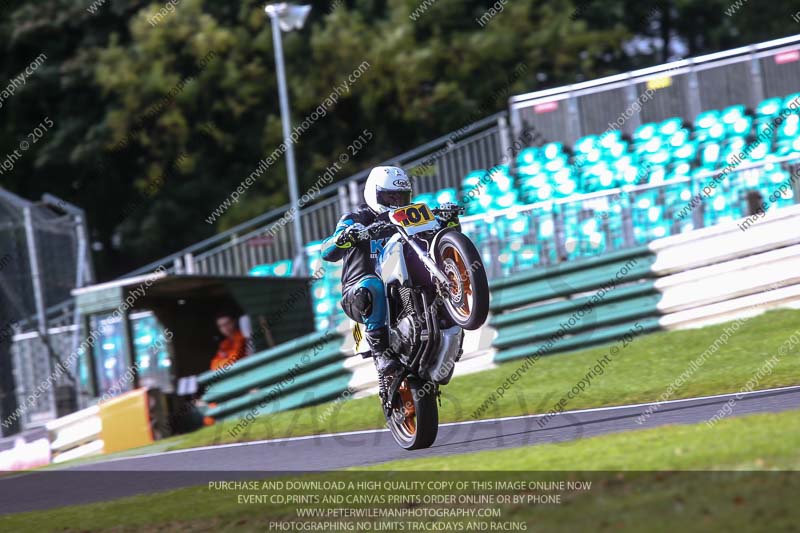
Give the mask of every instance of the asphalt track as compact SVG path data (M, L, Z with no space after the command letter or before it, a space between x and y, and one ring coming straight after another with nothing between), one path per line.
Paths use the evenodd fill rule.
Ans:
M561 442L565 446L578 439L604 434L674 424L702 423L715 415L736 393L664 402L641 425L636 420L651 404L645 404L567 411L540 425L542 415L535 415L445 424L441 425L436 443L428 450L407 452L397 447L388 431L384 429L243 443L191 449L103 461L62 470L38 472L0 479L0 515L109 500L140 494L204 484L212 480L256 479L299 471L322 471L371 465L402 459L447 455ZM800 409L800 385L742 394L733 407L732 416Z

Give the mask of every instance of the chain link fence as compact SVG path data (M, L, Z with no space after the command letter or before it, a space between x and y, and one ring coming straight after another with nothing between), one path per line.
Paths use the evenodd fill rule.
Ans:
M71 289L94 282L88 248L85 216L81 210L48 194L40 202L31 202L0 188L0 410L3 434L9 434L17 430L20 424L27 425L54 418L59 411L74 408L74 367L51 386L37 394L40 385L47 382L58 362L64 360L78 345L78 319L71 298Z

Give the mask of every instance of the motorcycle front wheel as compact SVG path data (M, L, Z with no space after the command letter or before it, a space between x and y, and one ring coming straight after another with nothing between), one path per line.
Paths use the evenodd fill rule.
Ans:
M470 239L460 232L451 231L442 235L436 244L435 255L437 264L448 278L450 282L448 297L444 302L444 306L448 314L455 324L466 330L474 330L479 328L485 323L489 310L489 290L487 277L483 263L478 251Z
M407 450L421 449L430 447L436 439L438 432L438 407L436 399L436 389L433 383L419 380L409 376L404 379L392 401L392 411L386 416L388 426L397 444Z

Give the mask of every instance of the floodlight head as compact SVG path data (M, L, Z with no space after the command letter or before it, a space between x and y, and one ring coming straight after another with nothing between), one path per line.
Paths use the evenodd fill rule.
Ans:
M274 4L269 4L265 7L265 11L272 19L277 17L280 29L286 33L295 29L301 29L305 22L311 9L311 5L295 5L284 2Z

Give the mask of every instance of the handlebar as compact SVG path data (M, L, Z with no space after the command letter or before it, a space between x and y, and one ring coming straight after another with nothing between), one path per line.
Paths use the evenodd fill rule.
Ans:
M394 225L390 223L382 221L376 221L369 225L366 229L369 231L370 235L374 236L389 228L394 228Z
M368 226L367 225L367 230L371 237L377 236L383 232L391 229L393 231L400 231L399 227L389 222L382 220L377 220ZM462 205L455 204L455 208L449 207L444 209L439 207L433 208L431 210L434 215L444 215L451 219L455 215L457 216L465 214L465 209Z
M457 205L455 209L443 209L438 207L430 210L435 214L447 214L449 215L454 213L458 215L464 215L466 211L463 206Z

